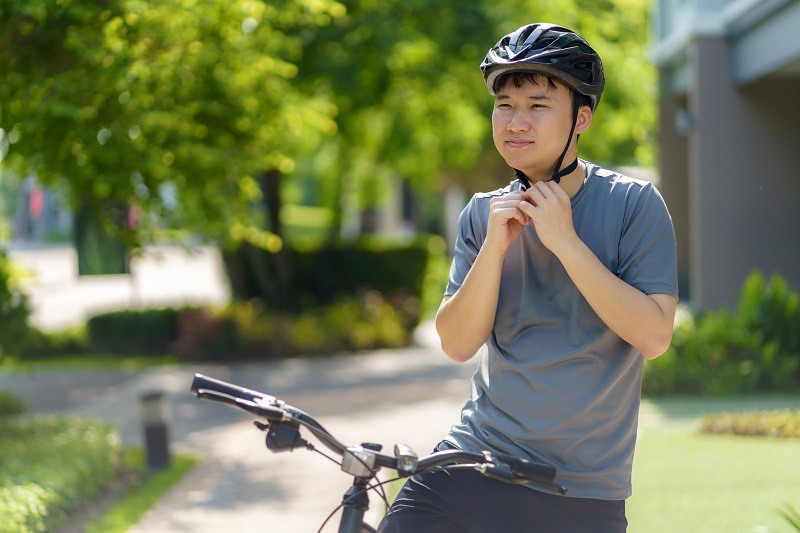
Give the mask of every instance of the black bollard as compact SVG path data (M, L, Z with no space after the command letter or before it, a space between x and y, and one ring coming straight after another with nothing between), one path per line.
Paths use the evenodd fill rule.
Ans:
M159 470L169 466L170 462L168 427L168 410L165 396L163 392L150 392L141 395L141 417L144 433L145 447L148 469L152 471Z

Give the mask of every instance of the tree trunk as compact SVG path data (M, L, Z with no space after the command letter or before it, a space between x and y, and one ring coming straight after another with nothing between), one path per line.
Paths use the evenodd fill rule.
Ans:
M292 304L292 282L291 269L285 249L285 240L284 245L278 252L271 253L271 261L273 267L271 279L263 280L262 274L269 276L270 272L257 272L258 278L269 284L269 291L263 289L266 294L272 293L274 300L274 306L281 311L290 311ZM282 177L280 172L273 169L263 173L260 182L263 198L262 204L266 211L266 218L268 226L268 230L283 238L283 230L280 218L282 203L280 192ZM250 267L264 269L264 261L253 261ZM260 254L270 253L259 249ZM249 254L253 260L252 254Z

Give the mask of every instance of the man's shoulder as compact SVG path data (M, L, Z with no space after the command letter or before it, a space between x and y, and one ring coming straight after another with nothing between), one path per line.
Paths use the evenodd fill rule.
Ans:
M596 199L600 198L613 203L622 203L628 205L641 201L655 198L661 196L652 181L638 177L633 177L629 174L596 166L591 164L588 190L594 191L589 194Z
M653 187L652 182L647 179L634 177L626 173L601 167L593 163L589 163L590 167L590 175L597 181L611 188L615 187L625 189L631 188L638 189Z

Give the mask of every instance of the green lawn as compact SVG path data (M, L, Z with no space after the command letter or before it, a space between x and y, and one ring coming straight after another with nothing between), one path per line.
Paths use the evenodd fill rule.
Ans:
M139 483L129 487L127 493L117 502L100 516L86 525L84 533L123 533L138 522L150 508L154 506L175 484L197 464L199 460L194 457L178 454L174 454L172 458L171 464L166 468L147 476ZM143 450L126 450L126 460L140 469L144 470L146 458Z
M661 402L646 402L642 410L642 428L639 436L633 470L634 495L626 502L630 533L719 532L787 532L795 531L778 513L788 503L800 510L800 439L779 440L766 438L701 435L695 432L696 415L701 413L798 405L800 398L762 398L757 399L715 400L668 400Z

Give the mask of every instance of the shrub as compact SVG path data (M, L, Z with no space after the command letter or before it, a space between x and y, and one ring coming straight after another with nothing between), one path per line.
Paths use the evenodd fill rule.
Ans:
M342 295L374 290L391 298L398 294L422 300L429 260L444 255L445 247L438 245L442 238L425 236L408 243L399 244L373 239L363 239L357 243L330 245L312 249L286 247L277 253L271 253L245 244L236 250L224 253L223 257L235 298L240 301L261 300L267 309L295 314L335 303Z
M643 391L652 395L678 393L734 394L761 391L794 391L800 387L800 311L797 294L792 292L787 283L776 275L767 282L759 272L753 272L747 279L743 288L736 314L722 308L718 312L694 315L683 308L679 312L673 334L672 345L666 354L646 364Z
M26 406L20 397L10 392L0 391L0 417L23 414L26 410Z
M18 354L26 339L29 330L28 319L31 312L27 296L21 290L12 273L12 266L5 251L0 250L0 357Z
M119 435L108 424L77 418L48 417L44 418L7 417L0 420L0 487L0 531L35 533L55 530L66 518L67 512L88 501L113 478L119 455Z
M157 309L131 310L116 311L92 316L87 323L88 347L91 352L99 353L108 352L123 354L163 354L168 352L172 343L177 338L178 324L178 317L184 309L174 308L161 308Z
M176 336L170 346L170 351L183 360L217 360L234 359L241 351L240 344L237 338L234 320L206 308L202 309L185 309L178 315Z
M756 272L749 276L744 285L738 307L738 314L743 328L756 334L759 342L764 348L769 364L780 364L780 360L790 360L792 364L772 371L776 372L785 371L796 379L800 381L800 298L780 276L774 275L768 282L760 273Z
M785 437L800 438L800 410L785 409L778 411L771 411L736 413L726 413L707 415L701 421L700 431L704 433L744 435L750 436Z
M43 359L65 355L83 354L89 351L86 328L84 324L53 332L47 332L31 327L25 342L20 351L20 358L25 359Z
M278 358L297 355L313 355L369 349L407 346L419 312L417 300L409 297L388 300L376 291L365 291L354 297L340 297L335 303L292 315L266 310L259 300L233 303L223 310L215 312L209 309L184 311L179 318L178 337L172 345L174 353L183 360L221 360Z

